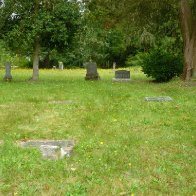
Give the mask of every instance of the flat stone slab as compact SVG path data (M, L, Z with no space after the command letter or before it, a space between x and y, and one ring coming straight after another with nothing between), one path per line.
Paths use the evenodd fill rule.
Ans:
M65 157L70 157L74 146L75 145L73 140L28 140L26 141L21 141L17 142L20 147L25 148L35 148L39 149L41 153L43 158L46 159L55 160L62 159Z
M161 96L159 97L145 97L145 101L150 102L166 102L173 101L173 99L171 97L167 96Z
M123 82L121 83L126 82L124 83L128 82L127 83L131 82L131 79L124 79L114 78L113 77L112 82Z
M54 101L56 100L48 102L51 104L55 104L66 105L72 104L76 104L78 103L71 100L64 100Z

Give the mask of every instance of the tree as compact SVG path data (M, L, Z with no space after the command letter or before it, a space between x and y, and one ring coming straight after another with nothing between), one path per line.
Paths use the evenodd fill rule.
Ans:
M98 16L102 18L104 23L110 26L120 25L126 29L132 30L134 25L138 31L143 31L143 29L149 29L153 32L157 32L158 28L169 21L178 21L178 26L182 25L181 31L183 36L184 48L184 63L183 80L190 80L192 76L196 76L196 0L163 0L159 1L155 0L120 0L97 0L85 1L89 9L93 11L98 10L102 14ZM181 17L179 17L179 10L181 14L180 13Z
M60 53L70 46L72 39L78 28L80 20L80 13L79 6L77 1L61 0L49 0L51 1L43 0L35 0L29 1L19 0L17 1L13 1L11 8L12 14L7 16L6 21L3 26L1 34L4 39L7 43L11 49L18 53L28 54L32 54L33 64L33 69L32 80L37 80L39 77L39 58L42 51L49 53L50 51L55 50ZM7 9L8 4L6 0L5 4L4 9Z
M196 0L194 0L193 5L193 11L191 8L191 3L186 0L180 0L181 18L182 27L182 31L184 43L184 67L183 78L186 80L190 80L192 76L196 77Z

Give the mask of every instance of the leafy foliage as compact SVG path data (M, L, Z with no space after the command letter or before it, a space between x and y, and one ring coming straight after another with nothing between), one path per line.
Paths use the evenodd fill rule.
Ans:
M143 55L143 59L141 60L140 58L140 62L142 62L142 69L145 74L149 77L155 78L154 79L158 82L166 82L172 79L173 77L178 76L182 73L183 69L182 56L179 52L175 54L173 50L171 49L173 48L175 43L175 39L172 40L171 38L165 38L160 44L162 45L157 46L153 49L149 50L151 51L145 55Z
M78 3L73 1L63 0L42 1L40 4L37 0L31 1L22 1L20 0L12 3L11 10L14 15L8 15L3 26L2 25L1 33L7 43L11 49L15 52L27 55L32 54L34 49L35 39L38 38L41 49L42 55L55 49L62 54L72 43L73 38L78 29L80 25L80 18L81 16ZM7 8L7 4L5 4L5 9Z
M142 52L137 53L135 56L130 55L127 59L126 62L126 66L137 66L141 67L143 64L144 59L147 54L148 53Z

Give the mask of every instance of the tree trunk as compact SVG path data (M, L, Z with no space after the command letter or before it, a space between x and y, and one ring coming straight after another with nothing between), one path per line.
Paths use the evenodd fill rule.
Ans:
M194 77L196 73L195 74L196 70L196 38L194 35L189 42L187 42L184 48L184 64L183 79L187 81L188 81L193 77Z
M194 16L193 16L189 2L186 0L182 0L180 1L181 15L182 31L184 43L184 63L183 78L185 81L189 81L192 77L196 75L196 25L193 25L196 23L195 20Z
M193 53L193 67L192 76L195 80L196 78L196 26L195 29L195 33L194 40Z
M39 79L39 56L40 50L39 39L37 38L36 37L34 49L33 60L33 71L32 80L35 81Z

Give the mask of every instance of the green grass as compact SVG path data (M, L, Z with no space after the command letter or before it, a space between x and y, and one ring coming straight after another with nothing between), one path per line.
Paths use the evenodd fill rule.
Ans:
M196 114L196 87L184 85L180 80L176 79L168 83L160 84L150 82L142 73L135 69L131 70L133 83L112 83L111 80L114 73L110 70L99 70L102 80L93 82L84 80L85 70L40 70L40 81L34 83L26 81L31 75L32 70L13 70L12 74L14 79L11 83L0 82L0 140L4 140L4 145L0 145L0 195L91 195L146 195L193 195L195 191L195 157L196 153L195 146ZM57 161L50 161L42 160L38 151L29 149L20 149L14 144L17 140L30 139L73 139L77 142L72 157ZM149 103L144 101L144 96L171 96L175 101L164 103ZM48 103L55 100L71 100L78 103L65 105ZM0 69L0 78L4 76L4 71Z

